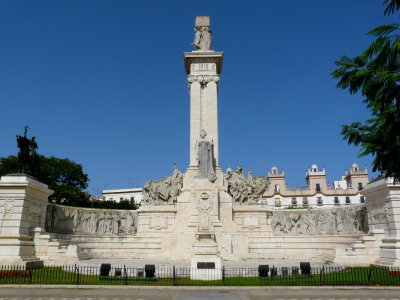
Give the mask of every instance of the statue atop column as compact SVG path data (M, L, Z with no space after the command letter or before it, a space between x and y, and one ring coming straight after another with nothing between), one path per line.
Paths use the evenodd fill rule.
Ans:
M18 154L19 166L19 172L26 172L26 167L28 167L30 171L31 175L35 175L37 170L38 160L38 155L36 151L38 148L38 146L34 135L31 140L27 138L27 134L28 126L25 126L24 131L24 136L17 135L17 143L19 150Z
M200 132L200 138L196 144L196 150L199 169L199 172L197 177L202 178L208 178L212 182L216 181L215 168L214 149L213 142L205 139L207 133L203 128Z
M208 16L197 16L196 18L195 29L194 27L195 35L194 40L192 44L196 49L198 51L209 51L211 47L212 31L211 33L210 25L210 21Z

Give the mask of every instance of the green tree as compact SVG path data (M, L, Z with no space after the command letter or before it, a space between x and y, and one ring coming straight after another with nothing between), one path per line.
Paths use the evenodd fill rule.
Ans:
M90 207L90 195L84 191L87 188L89 180L88 175L83 172L82 166L68 159L62 159L54 157L46 157L42 155L39 155L38 162L38 169L36 172L35 177L39 180L48 185L50 189L54 190L54 194L49 197L49 201L61 204L75 206ZM5 158L0 158L0 176L12 173L18 173L19 167L18 157L14 156L10 156Z
M133 201L125 200L121 200L120 202L112 201L108 201L92 200L90 203L90 207L92 208L96 208L115 209L132 210L136 210L141 206Z
M383 172L388 176L392 176L399 180L400 176L400 89L398 83L400 79L400 24L391 24L379 26L369 31L367 35L376 37L375 41L359 56L352 58L345 56L335 63L339 68L332 72L332 77L339 80L337 88L346 89L352 94L359 92L363 95L365 104L372 114L371 119L364 122L355 122L349 125L344 125L341 132L348 143L361 146L360 156L373 155L373 170ZM400 9L400 0L386 0L382 3L386 4L385 15L393 14Z

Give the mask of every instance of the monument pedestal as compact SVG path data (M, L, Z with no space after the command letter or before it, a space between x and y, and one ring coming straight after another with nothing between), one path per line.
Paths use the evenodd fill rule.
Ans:
M379 265L392 266L396 267L400 267L400 237L395 237L397 238L386 238L382 239L382 243L380 248L381 250L380 254L380 258L377 263Z
M48 197L53 193L46 185L24 174L13 174L1 177L0 182L0 261L4 264L14 264L23 265L29 261L40 261L35 254L35 244L33 238L33 232L36 227L44 228L48 201Z
M193 255L191 258L191 267L190 278L193 280L222 280L222 260L218 253L218 246L215 240L215 235L212 233L200 233L196 233L196 241L193 245Z
M368 214L368 221L370 233L371 232L378 229L385 233L380 246L380 251L377 262L378 265L394 266L396 267L400 266L400 184L394 182L393 178L382 178L368 184L362 193L366 198L366 203Z

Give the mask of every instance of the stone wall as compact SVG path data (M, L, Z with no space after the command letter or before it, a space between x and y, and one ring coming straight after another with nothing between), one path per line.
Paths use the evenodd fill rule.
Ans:
M368 232L368 222L366 209L364 205L358 205L356 206L340 207L329 209L292 210L284 210L278 211L276 210L272 212L271 228L275 236L276 235L334 235L341 234L364 233Z
M97 209L74 207L52 204L48 204L47 209L45 227L47 232L63 234L84 233L92 234L121 235L135 235L137 231L137 211L129 210Z

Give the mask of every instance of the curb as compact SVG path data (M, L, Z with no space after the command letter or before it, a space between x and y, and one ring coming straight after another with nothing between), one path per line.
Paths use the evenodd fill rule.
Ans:
M23 285L1 284L0 288L14 288L35 289L39 288L44 289L152 289L183 290L257 290L279 290L283 289L288 290L334 290L332 289L339 290L400 290L400 287L394 286L136 286L115 286L93 285Z

